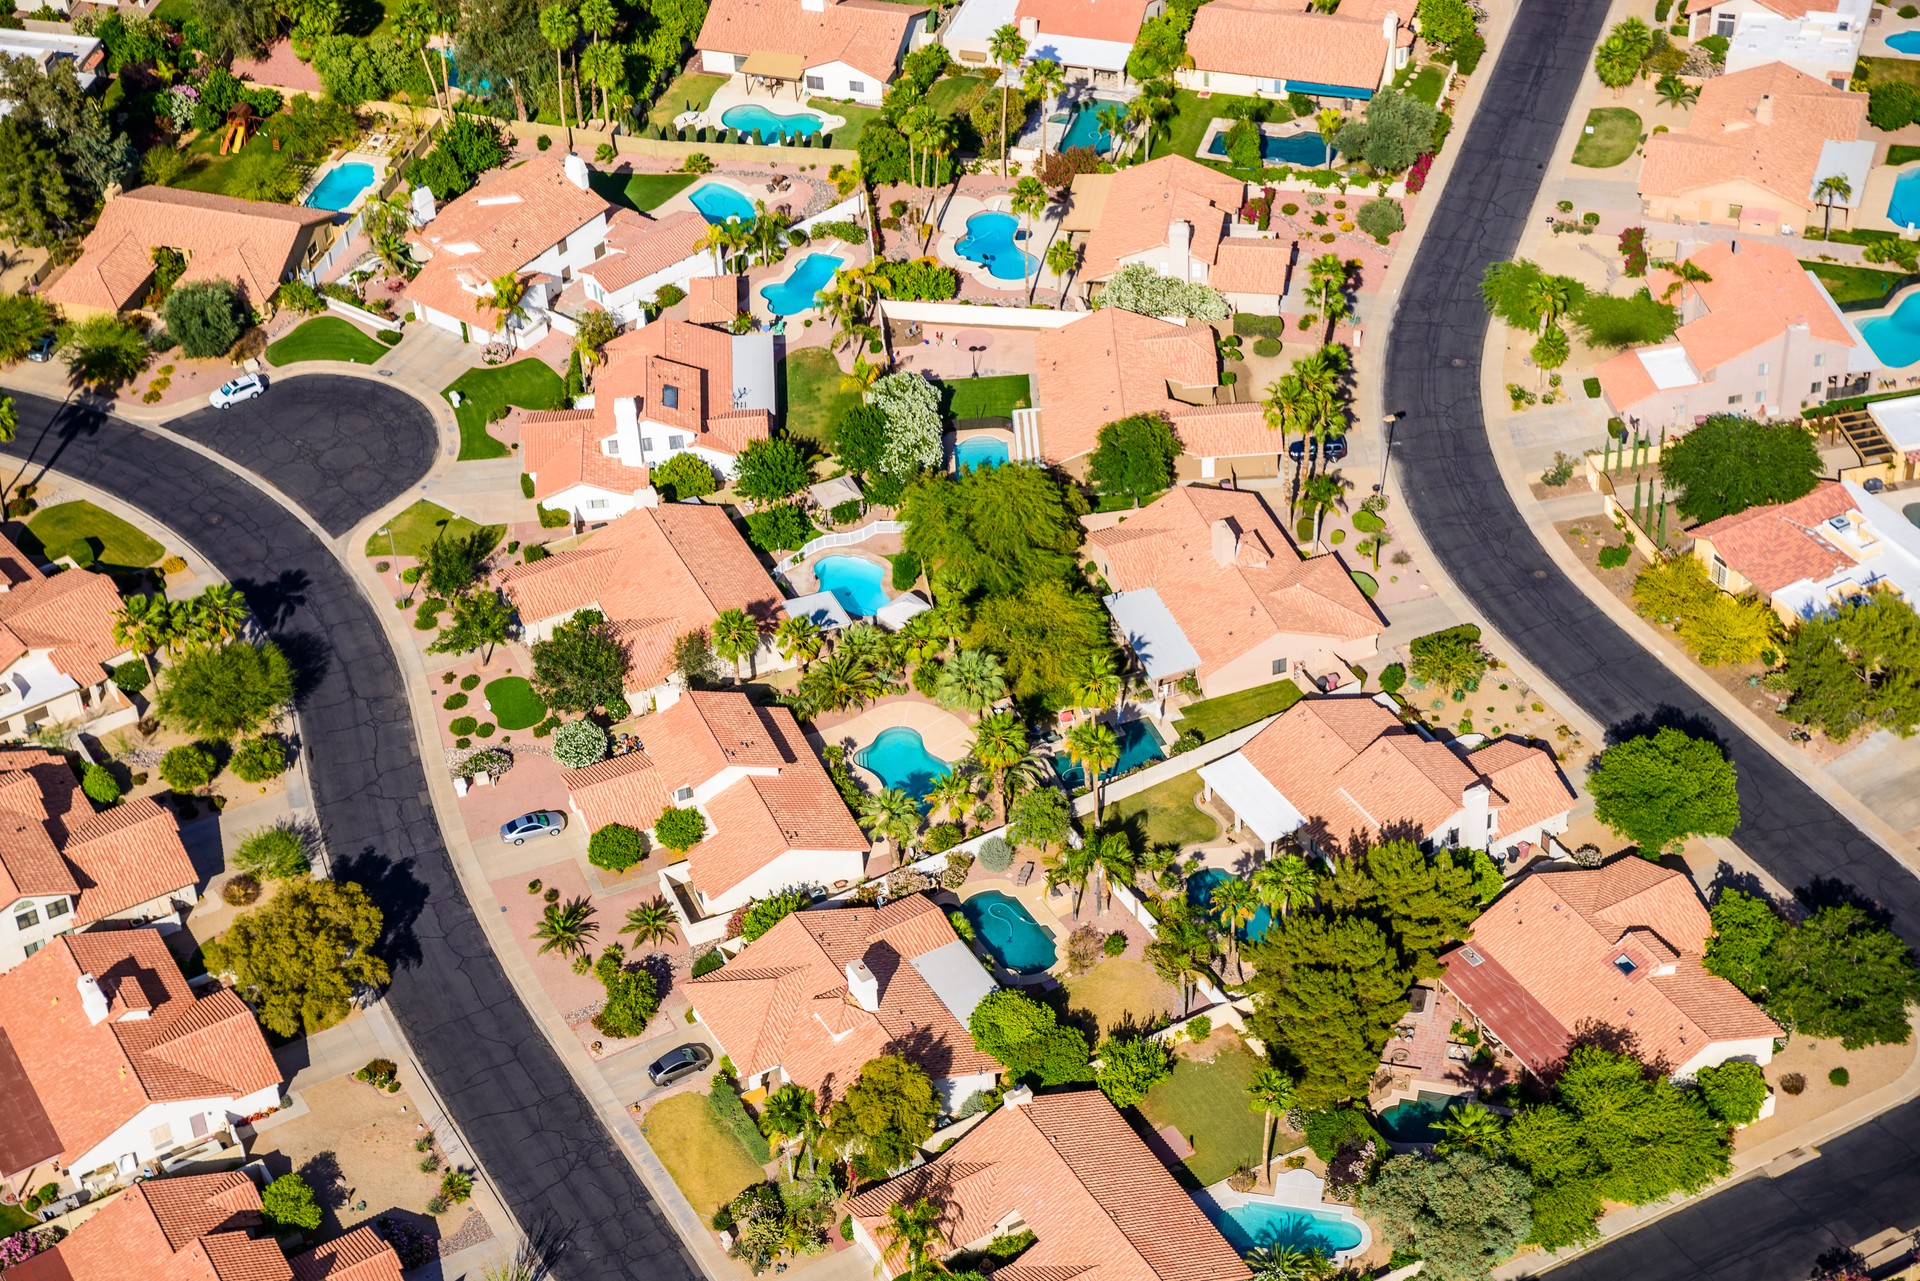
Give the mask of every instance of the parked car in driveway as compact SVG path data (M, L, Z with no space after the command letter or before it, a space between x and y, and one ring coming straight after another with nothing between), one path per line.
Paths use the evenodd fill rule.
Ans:
M226 409L264 394L267 389L267 381L262 375L248 374L227 382L210 394L209 401L213 408Z
M30 361L37 363L45 363L51 360L57 345L55 335L49 333L33 345L27 354Z
M1288 459L1296 463L1318 458L1322 451L1322 444L1316 437L1291 440L1287 448ZM1329 463L1339 462L1346 457L1348 450L1347 438L1343 434L1327 438L1324 444L1324 460Z
M703 1044L690 1043L671 1050L648 1067L648 1074L654 1085L662 1087L675 1083L703 1070L713 1062L712 1051Z
M1348 446L1346 438L1343 434L1328 438L1324 447L1324 461L1330 464L1338 462L1344 459L1348 452Z
M501 825L500 833L502 841L517 846L524 844L528 839L541 836L557 836L565 829L567 822L565 814L552 810L527 813Z

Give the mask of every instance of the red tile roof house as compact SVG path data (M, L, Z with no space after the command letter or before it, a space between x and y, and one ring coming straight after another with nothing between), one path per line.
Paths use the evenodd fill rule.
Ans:
M1183 675L1196 673L1205 698L1231 693L1301 672L1316 673L1373 657L1384 623L1335 554L1302 558L1257 493L1181 485L1146 507L1087 535L1087 555L1113 590L1104 600L1120 634L1164 697Z
M1684 322L1670 342L1627 350L1603 362L1595 371L1610 411L1646 430L1692 426L1714 413L1736 413L1761 418L1798 416L1802 407L1865 391L1879 360L1845 320L1822 285L1785 246L1748 240L1705 247L1689 257L1713 279L1683 288L1679 295ZM1658 272L1652 284L1657 295L1665 290Z
M277 1106L282 1079L253 1014L231 989L216 987L196 996L158 934L148 929L64 934L0 978L0 1094L7 1098L7 1123L0 1126L0 1175L16 1191L50 1182L105 1188L229 1132L235 1122Z
M992 61L989 47L994 30L1014 24L1027 43L1027 59L1057 62L1065 69L1067 81L1114 87L1126 85L1125 64L1144 20L1164 14L1166 0L968 0L944 24L938 36L957 62L981 69ZM1050 140L1057 145L1058 132Z
M1621 1038L1639 1059L1681 1079L1736 1058L1767 1064L1782 1030L1730 983L1705 971L1700 958L1711 929L1710 917L1688 875L1628 854L1597 868L1534 871L1521 877L1473 923L1471 941L1442 954L1443 982L1491 1035L1517 1055L1535 1074L1550 1074L1578 1040L1603 1032Z
M607 520L659 500L650 485L650 471L679 453L693 453L727 479L746 444L769 436L777 382L773 335L766 331L734 334L681 320L662 319L615 338L603 349L607 362L593 377L594 408L533 413L522 424L522 467L533 478L538 502L587 522Z
M684 287L694 278L717 273L710 255L693 247L706 232L705 220L691 210L659 219L615 207L591 189L587 164L575 155L531 160L484 174L471 190L451 201L409 237L427 262L402 294L412 305L414 316L470 342L503 342L519 348L532 347L554 329L571 335L574 316L589 305L601 307L623 324L641 319L645 304L666 284ZM525 315L505 318L488 306L495 279L511 275L526 286L520 305Z
M696 43L703 72L742 77L748 89L771 84L774 97L789 88L797 99L803 93L878 105L912 39L924 28L926 9L883 0L712 0Z
M573 548L532 563L508 567L497 580L520 616L528 644L550 637L553 628L583 610L596 610L613 625L628 651L627 700L637 712L666 707L681 695L670 656L675 640L691 631L710 627L722 611L739 608L761 622L765 638L752 668L782 670L793 665L773 648L770 634L780 614L782 594L720 507L699 504L670 504L637 508L613 520Z
M181 841L175 819L150 798L131 799L98 814L79 790L72 770L61 756L41 748L0 749L0 972L8 971L68 931L155 924L166 933L181 926L180 914L198 900L198 876Z
M639 724L643 749L564 773L571 807L591 831L615 822L649 832L667 805L697 808L706 819L707 834L679 861L661 870L662 886L691 943L720 939L732 912L750 902L791 887L838 892L861 879L871 845L785 707L755 707L745 693L692 691Z
M1002 1065L977 1049L966 1026L974 1007L996 987L969 946L956 936L942 908L922 893L879 906L821 908L790 914L719 970L692 981L686 990L695 1012L737 1067L743 1086L773 1089L794 1082L830 1100L844 1094L867 1062L887 1054L901 1055L927 1070L949 1114L977 1092L992 1088Z
M1413 840L1424 846L1486 850L1497 860L1514 863L1549 836L1564 832L1576 798L1548 751L1503 739L1467 754L1425 736L1367 697L1306 699L1280 715L1238 751L1200 768L1206 794L1233 811L1235 831L1246 826L1269 848L1290 835L1324 857L1353 853L1384 840Z
M1069 207L1060 225L1063 232L1084 234L1084 260L1079 276L1092 299L1094 286L1110 278L1125 265L1142 263L1161 276L1217 288L1237 310L1278 315L1295 250L1294 241L1271 237L1235 220L1246 195L1245 183L1182 156L1170 156L1110 173L1081 175L1073 180Z
M1180 86L1202 92L1281 98L1297 92L1320 99L1366 102L1409 60L1413 38L1411 23L1414 6L1402 0L1343 0L1336 12L1321 13L1298 0L1217 0L1196 13L1187 41L1188 64L1174 72Z
M94 722L116 714L130 724L134 710L110 679L112 668L134 658L133 652L114 638L113 624L121 605L120 595L108 575L72 568L46 575L6 537L0 534L0 736L24 736L43 723ZM112 724L100 723L93 727L103 731Z
M266 1232L258 1189L244 1172L232 1171L143 1181L121 1193L50 1250L7 1270L15 1281L122 1281L170 1278L197 1281L401 1281L398 1253L368 1225L289 1260Z
M1003 1274L1047 1281L1245 1281L1250 1269L1098 1089L1035 1095L1023 1088L1007 1092L1004 1105L930 1162L848 1199L855 1240L888 1276L907 1265L887 1236L887 1210L897 1203L924 1198L941 1209L933 1253L943 1257L964 1249L981 1249L995 1237L1032 1230L1036 1240Z
M1756 591L1785 621L1794 622L1830 613L1841 604L1883 588L1920 601L1920 532L1890 504L1850 482L1820 482L1809 494L1791 502L1751 508L1692 528L1692 554L1702 562L1711 581L1732 594Z

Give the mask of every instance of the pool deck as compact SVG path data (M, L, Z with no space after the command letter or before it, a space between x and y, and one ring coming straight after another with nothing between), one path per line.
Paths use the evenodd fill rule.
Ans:
M787 571L787 577L797 593L803 595L825 590L819 583L816 567L821 561L837 557L867 561L879 567L882 573L882 586L892 600L897 594L891 588L891 565L883 556L874 554L863 546L835 548L820 553ZM889 538L897 544L898 536L879 536L882 542ZM858 616L854 621L871 621L869 616Z
M727 188L736 192L751 205L756 200L764 200L770 209L785 206L791 211L793 197L788 193L771 194L765 191L763 182L757 189L742 179L719 173L710 173L689 184L649 212L648 217L660 219L677 212L700 212L691 199L692 192L710 184Z
M778 115L811 115L821 119L823 132L831 132L846 127L846 118L812 105L810 100L796 101L785 93L770 93L764 89L748 92L744 77L735 75L717 90L704 111L690 113L683 112L675 120L680 127L695 126L725 127L723 117L726 111L735 106L750 105L764 108ZM771 148L782 144L766 144Z
M916 693L905 693L884 699L860 712L839 720L825 715L816 722L815 745L838 744L848 748L850 765L853 752L868 745L886 728L905 727L918 731L928 752L951 765L969 755L974 735L966 720ZM878 777L854 764L856 775L878 790Z
M1337 1264L1363 1256L1371 1247L1373 1239L1370 1225L1348 1206L1324 1201L1324 1179L1308 1170L1278 1170L1273 1177L1273 1192L1269 1194L1236 1192L1224 1181L1209 1186L1193 1194L1195 1199L1203 1208L1210 1202L1221 1210L1230 1210L1248 1205L1265 1205L1283 1208L1309 1210L1351 1223L1361 1234L1359 1245L1333 1254L1332 1261Z
M1028 238L1018 246L1038 260L1033 275L1021 280L1001 280L993 276L985 264L974 262L959 255L955 247L966 234L968 219L985 211L1012 214L1010 200L1003 194L984 200L971 195L956 194L943 210L932 251L937 260L971 278L984 288L1003 294L1021 294L1041 276L1048 274L1044 262L1045 253L1058 228L1058 216L1046 214L1032 220ZM1022 230L1028 230L1027 220L1021 219Z
M1018 854L1008 875L980 874L977 863L975 874L969 876L959 895L963 902L986 892L998 892L1021 903L1037 923L1051 931L1056 951L1056 964L1047 972L1015 976L1002 970L1000 976L1022 985L1053 986L1056 975L1063 973L1067 964L1067 941L1074 928L1070 914L1071 890L1065 887L1050 893L1046 884L1044 866L1037 866L1034 874L1025 886L1017 886L1011 878L1030 854ZM1057 898L1059 902L1058 910L1053 903Z
M357 193L353 200L343 209L334 212L341 214L350 214L358 210L373 192L378 191L387 177L389 162L385 156L367 151L355 150L345 153L337 159L324 164L314 172L307 184L296 197L294 203L303 206L310 195L333 170L349 164L367 164L373 171L373 179Z

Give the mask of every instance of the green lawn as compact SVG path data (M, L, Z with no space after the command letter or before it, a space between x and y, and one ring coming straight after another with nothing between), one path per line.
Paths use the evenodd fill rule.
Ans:
M1640 116L1630 109L1621 107L1594 108L1589 112L1586 125L1573 153L1572 162L1576 165L1593 168L1609 168L1623 163L1632 156L1640 141L1642 122Z
M975 95L992 84L994 76L978 73L961 73L948 75L935 83L924 96L924 102L939 116L952 116L971 103Z
M1889 146L1886 165L1890 167L1896 167L1920 159L1920 146L1901 144L1894 144Z
M265 354L270 365L281 366L309 360L334 360L371 365L385 356L387 347L339 316L318 316L304 322L284 337L267 347Z
M1196 92L1182 89L1174 92L1174 115L1154 130L1152 153L1153 158L1174 154L1195 158L1209 125L1214 118L1231 118L1237 105L1252 104L1260 111L1262 119L1272 123L1291 119L1291 109L1285 101L1274 101L1219 94L1203 99Z
M1837 304L1883 299L1903 277L1901 273L1840 264L1804 261L1800 264L1819 278Z
M37 1217L22 1210L16 1205L0 1205L0 1236L10 1236L25 1229L39 1226Z
M497 544L506 531L504 526L481 526L435 503L420 499L395 516L388 524L369 536L365 549L367 557L376 558L394 555L420 558L426 547L439 536L462 538L484 529L489 535L489 544Z
M1445 67L1429 64L1420 67L1406 84L1404 92L1430 105L1437 106L1445 84L1446 72Z
M704 1220L751 1184L761 1181L765 1176L737 1138L719 1123L704 1093L689 1092L669 1097L653 1107L641 1121L640 1130L695 1210Z
M945 415L950 420L977 418L1010 418L1014 409L1029 407L1031 403L1031 389L1029 377L1025 375L970 378L942 384L947 396Z
M81 566L99 565L103 568L139 568L155 564L165 554L162 545L127 522L83 499L49 506L35 513L27 522L27 532L40 544L45 560L52 562L69 555ZM34 549L25 548L31 556Z
M1866 78L1869 84L1880 85L1898 81L1920 88L1920 60L1895 56L1862 57L1859 61L1866 69ZM1856 78L1856 88L1860 84Z
M1270 684L1195 703L1185 708L1175 726L1179 731L1197 730L1205 741L1213 741L1228 733L1292 706L1305 695L1292 680L1280 680Z
M489 682L483 690L485 704L502 730L516 730L531 727L545 718L547 709L528 681L524 677L508 676Z
M504 415L508 405L535 410L560 409L565 398L565 384L559 374L538 359L526 358L501 366L471 370L454 381L445 391L461 393L462 401L456 410L461 436L459 461L506 457L511 452L487 431L487 424Z
M1172 1127L1188 1139L1195 1151L1183 1163L1198 1186L1206 1186L1226 1178L1244 1166L1257 1166L1260 1159L1263 1128L1262 1118L1250 1109L1246 1090L1261 1063L1249 1050L1239 1047L1220 1052L1211 1064L1179 1057L1172 1075L1151 1090L1138 1108L1153 1128Z
M880 110L852 103L824 100L819 103L818 109L824 112L845 117L846 124L832 132L831 139L832 146L837 149L855 149L868 124L882 115Z
M843 412L860 401L860 392L842 386L843 373L835 357L823 348L807 348L790 352L783 363L782 406L784 429L787 434L814 444L823 450L828 448L829 430Z
M610 173L594 170L590 174L590 185L594 192L610 202L643 212L652 210L698 180L698 174L632 174Z
M1146 845L1189 845L1211 840L1219 834L1218 822L1195 807L1194 800L1202 785L1196 772L1187 772L1106 806L1109 824L1137 828Z
M717 91L728 80L726 76L696 72L686 72L679 76L658 98L649 112L649 122L655 125L670 125L675 117L688 110L705 110Z
M1143 1030L1179 1013L1179 994L1142 961L1114 958L1102 961L1085 974L1067 981L1067 1004L1075 1014L1085 1014L1104 1037L1125 1029Z

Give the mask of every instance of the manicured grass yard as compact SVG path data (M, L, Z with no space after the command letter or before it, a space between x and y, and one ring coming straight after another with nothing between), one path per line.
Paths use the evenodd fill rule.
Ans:
M1183 1163L1201 1187L1226 1178L1244 1166L1258 1165L1261 1153L1262 1119L1249 1108L1246 1090L1260 1064L1251 1052L1239 1046L1220 1052L1211 1064L1180 1057L1171 1076L1150 1091L1139 1110L1155 1129L1171 1125L1189 1140L1195 1152Z
M688 110L705 110L720 87L726 83L727 76L697 72L686 72L679 76L658 98L649 112L649 122L658 125L671 125L674 118Z
M12 1235L28 1228L38 1226L39 1220L33 1215L27 1213L15 1205L0 1205L0 1237Z
M610 202L644 212L651 210L693 184L699 177L693 174L631 174L609 173L596 170L590 172L590 185L594 192Z
M265 354L270 365L281 366L311 360L335 360L372 365L387 353L387 347L339 316L318 316L304 322L284 337L267 347Z
M1232 731L1290 707L1305 695L1292 680L1281 680L1270 684L1195 703L1185 708L1176 724L1179 731L1195 730L1207 741L1212 741Z
M1590 110L1586 125L1573 153L1572 162L1582 167L1603 168L1616 166L1630 158L1639 144L1642 122L1638 114L1630 109L1621 107L1605 107Z
M753 1162L739 1141L719 1124L704 1094L689 1092L670 1097L653 1107L644 1117L640 1128L688 1201L704 1219L750 1185L764 1178L763 1170Z
M485 704L502 730L516 730L531 727L545 718L547 709L526 678L511 676L497 679L486 684L483 691Z
M860 392L842 386L843 372L834 356L823 348L807 348L789 352L782 366L782 407L784 428L787 434L814 443L824 450L828 447L830 429L844 411L860 402Z
M1109 824L1120 825L1138 822L1148 845L1184 845L1208 841L1219 835L1218 823L1192 803L1203 785L1196 772L1187 772L1106 806Z
M1861 57L1860 62L1867 70L1868 83L1882 85L1898 81L1920 88L1920 60L1897 56Z
M1420 67L1407 83L1405 90L1407 94L1428 104L1437 106L1445 83L1445 68L1430 64Z
M942 384L948 394L946 416L950 421L973 418L1010 418L1014 409L1031 406L1031 383L1027 375L1007 375L1003 376L970 378Z
M1813 261L1804 261L1800 264L1819 278L1836 303L1844 303L1882 299L1903 278L1901 273L1862 267Z
M1218 94L1202 99L1196 92L1182 89L1174 93L1174 115L1154 130L1152 153L1153 158L1174 154L1193 159L1213 118L1233 118L1235 107L1250 103L1260 111L1262 119L1272 124L1293 118L1287 102Z
M985 74L963 73L949 75L936 82L926 93L924 100L937 116L950 116L955 114L985 87L991 85L993 77Z
M396 555L420 558L437 536L462 538L484 528L488 534L490 544L496 544L506 531L504 526L483 527L435 503L419 500L398 514L383 529L391 530L391 540L385 531L370 534L366 546L367 557L374 558Z
M534 410L557 410L564 402L565 384L559 374L538 359L526 358L502 366L471 370L457 378L445 391L461 393L462 402L456 410L461 436L459 461L509 456L508 448L488 433L487 424L501 416L508 405Z
M83 499L42 508L27 521L28 532L42 545L44 557L49 562L71 555L77 564L133 568L149 566L160 560L164 554L163 546L127 522Z
M1890 167L1897 167L1911 162L1920 158L1920 146L1901 144L1894 144L1889 146L1885 163Z
M1069 1009L1089 1015L1104 1036L1126 1027L1142 1029L1152 1026L1161 1017L1179 1013L1179 994L1143 962L1125 959L1108 959L1066 984Z

